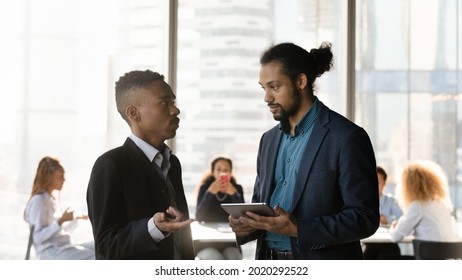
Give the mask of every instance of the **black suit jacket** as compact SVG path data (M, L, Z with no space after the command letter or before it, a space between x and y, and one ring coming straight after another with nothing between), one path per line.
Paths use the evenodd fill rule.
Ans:
M174 241L173 234L159 242L155 242L148 233L147 222L155 213L164 211L170 206L167 187L162 179L146 156L131 139L127 138L123 146L111 150L100 156L96 161L92 170L87 192L87 202L90 220L92 224L95 243L96 259L173 259ZM176 156L171 155L170 159L171 167L168 174L176 191L177 208L189 218L187 202L184 193L180 162ZM176 233L181 235L179 246L183 259L194 259L194 254L190 226Z
M291 238L292 252L296 259L362 259L360 240L373 234L379 226L379 210L378 185L374 151L367 133L361 128L337 113L332 111L319 101L320 105L320 112L314 124L312 133L303 154L299 169L292 200L294 207L293 215L297 223L298 238ZM262 135L257 160L257 174L252 202L269 202L275 186L274 177L277 156L282 135L278 125ZM257 259L264 259L267 248L264 240L265 232L258 231L249 236L237 238L241 244L257 238Z

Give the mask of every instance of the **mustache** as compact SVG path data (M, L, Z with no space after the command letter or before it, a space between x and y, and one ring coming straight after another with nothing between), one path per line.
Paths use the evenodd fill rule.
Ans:
M169 122L172 124L174 124L179 125L180 121L181 120L177 117L175 117Z

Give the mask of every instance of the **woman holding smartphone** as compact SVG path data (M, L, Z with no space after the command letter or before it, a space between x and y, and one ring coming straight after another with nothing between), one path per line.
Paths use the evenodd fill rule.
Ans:
M196 220L203 222L224 223L228 223L228 218L229 214L221 208L221 203L240 203L244 202L243 187L237 183L232 173L232 160L226 157L215 157L211 164L211 172L202 181L197 200L196 213ZM241 259L240 247L234 246L223 246L223 244L219 244L213 248L207 248L200 251L197 255L199 259Z

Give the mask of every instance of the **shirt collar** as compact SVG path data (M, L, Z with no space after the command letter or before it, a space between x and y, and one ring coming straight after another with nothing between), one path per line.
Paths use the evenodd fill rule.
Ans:
M314 100L314 101L312 105L308 110L304 116L303 116L295 127L294 132L294 137L298 135L302 132L304 132L308 130L313 124L315 120L319 113L319 104L318 99L315 95ZM282 120L280 123L279 127L285 134L289 135L290 133L290 127L288 121L289 120Z
M129 137L143 152L151 162L152 162L157 153L159 153L160 151L134 134L133 135L133 131L129 136ZM163 153L161 152L162 155L168 160L172 152L170 148L165 144L163 144Z

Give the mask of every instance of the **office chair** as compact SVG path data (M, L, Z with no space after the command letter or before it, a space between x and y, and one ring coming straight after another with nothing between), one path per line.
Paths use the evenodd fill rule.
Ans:
M413 244L414 256L416 260L437 260L458 259L462 259L462 241L458 242L445 242L427 241L414 239L412 242Z
M34 225L31 225L30 227L30 231L28 243L27 248L25 259L25 260L29 260L30 258L31 246L32 248L33 242L33 237L34 229Z

